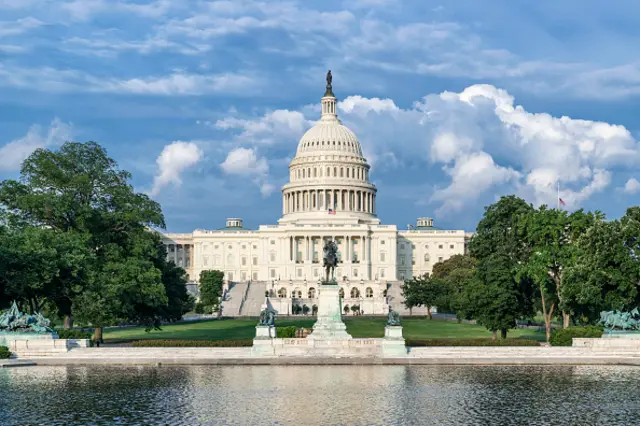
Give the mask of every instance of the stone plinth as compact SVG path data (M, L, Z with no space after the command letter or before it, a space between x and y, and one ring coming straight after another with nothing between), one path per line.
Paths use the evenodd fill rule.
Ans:
M90 339L32 339L28 340L10 340L7 345L10 351L17 355L18 357L45 356L56 355L61 353L65 353L75 348L86 348L90 347Z
M274 326L263 325L259 325L257 326L256 327L256 334L255 339L268 339L277 337L276 332L276 327Z
M56 332L39 333L33 332L0 332L0 346L9 346L11 341L24 341L47 340L51 340L58 339L58 336Z
M638 352L640 355L640 338L635 336L626 338L621 337L613 338L606 338L603 334L603 338L573 338L572 343L572 347L587 348L595 350L618 351L627 351Z
M382 343L382 350L383 356L387 357L406 356L407 354L407 350L404 339L402 333L402 326L391 326L387 325L385 328L385 336Z
M346 332L346 326L342 320L342 316L340 298L339 292L340 288L335 281L327 283L322 283L319 287L319 295L317 320L313 327L313 332L306 338L310 340L349 340L353 337Z

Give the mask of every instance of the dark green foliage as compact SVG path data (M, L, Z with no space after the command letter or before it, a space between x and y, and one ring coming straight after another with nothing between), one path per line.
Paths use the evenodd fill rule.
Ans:
M297 315L301 313L302 311L302 307L300 305L296 304L295 303L292 307L292 314Z
M197 302L195 305L195 313L200 314L204 314L205 312L205 307L203 303L201 302Z
M252 340L220 340L216 341L198 340L139 340L131 343L133 347L250 347L254 344Z
M296 337L296 333L297 327L295 326L288 326L284 327L277 327L276 330L276 334L277 338L294 338Z
M540 346L540 342L534 340L520 339L502 339L496 340L481 338L475 338L473 339L441 339L419 340L406 340L406 346L411 347L443 346L467 346L465 347L474 346Z
M302 312L305 316L306 315L309 313L310 309L305 303L302 307Z
M603 333L603 328L598 326L585 326L583 327L572 327L553 330L550 337L549 342L553 346L572 346L572 338L600 338Z
M57 329L55 330L60 339L92 339L92 332L85 331L74 329Z
M11 357L11 353L8 348L9 347L4 346L0 346L0 359L8 359Z
M200 301L204 305L211 308L213 311L218 310L224 281L224 274L222 271L214 270L201 271L200 278Z
M318 307L315 303L312 307L312 315L316 315L318 311Z

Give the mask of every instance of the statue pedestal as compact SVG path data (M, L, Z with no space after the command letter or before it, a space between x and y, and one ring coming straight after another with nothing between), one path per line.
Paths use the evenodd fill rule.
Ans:
M402 326L393 326L387 325L385 328L385 336L382 343L382 352L385 357L407 356L407 350L405 345L405 341L402 334Z
M339 292L340 288L334 280L329 282L323 282L319 287L319 295L317 320L313 327L313 332L306 338L310 340L349 340L353 337L346 332L346 326L342 320L341 304Z
M256 334L255 339L267 339L276 338L276 327L274 326L263 325L259 325L257 326L256 327Z

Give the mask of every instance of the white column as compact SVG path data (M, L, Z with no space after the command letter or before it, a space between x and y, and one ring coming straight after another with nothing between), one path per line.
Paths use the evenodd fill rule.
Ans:
M345 250L346 254L345 258L345 262L350 262L351 242L350 238L351 237L347 236L345 238L345 244L346 248Z

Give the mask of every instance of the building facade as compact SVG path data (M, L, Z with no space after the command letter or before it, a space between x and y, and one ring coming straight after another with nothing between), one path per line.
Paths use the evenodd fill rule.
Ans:
M337 100L329 83L321 100L322 112L320 120L301 137L295 157L289 165L290 180L282 189L282 215L277 224L262 225L256 230L245 229L241 218L228 218L225 227L217 230L199 230L186 234L163 234L169 258L185 269L195 283L203 270L214 269L224 271L228 290L240 283L236 296L239 314L255 314L255 307L241 313L243 307L252 296L264 299L265 292L269 293L276 309L288 313L294 304L312 306L317 299L319 282L323 275L322 258L324 242L334 239L339 249L339 263L335 273L344 293L343 305L358 305L365 314L387 313L390 305L396 310L403 311L400 286L405 279L431 273L434 264L456 254L465 254L469 234L461 230L442 230L435 228L431 218L419 218L416 225L400 231L395 225L382 224L376 213L376 187L369 179L370 167L363 155L360 143L354 133L342 124L337 115Z

